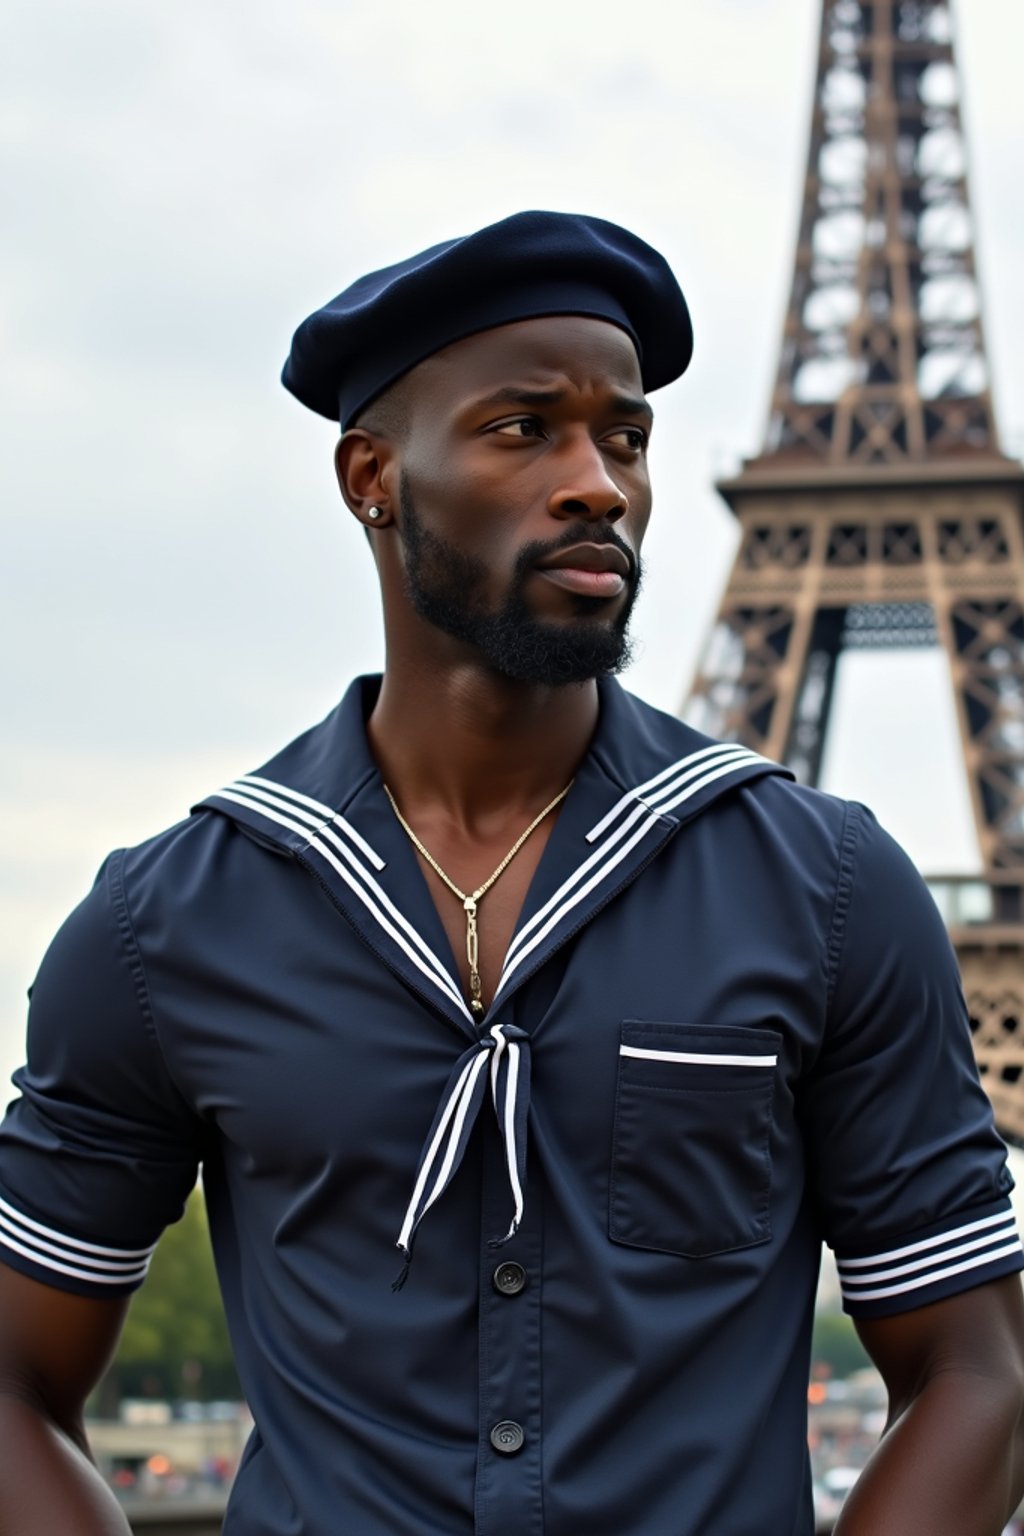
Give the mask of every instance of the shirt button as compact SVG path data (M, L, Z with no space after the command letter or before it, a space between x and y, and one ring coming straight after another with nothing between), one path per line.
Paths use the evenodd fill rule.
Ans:
M490 1441L495 1450L502 1454L512 1455L518 1452L524 1444L525 1436L521 1425L514 1421L507 1420L496 1423L490 1433Z
M496 1291L505 1296L513 1296L519 1294L525 1287L527 1278L525 1269L518 1262L508 1261L501 1264L493 1271L492 1282Z

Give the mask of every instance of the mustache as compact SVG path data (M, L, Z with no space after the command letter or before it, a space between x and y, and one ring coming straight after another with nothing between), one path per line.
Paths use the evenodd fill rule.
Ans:
M641 567L638 555L615 530L610 524L596 524L580 521L567 527L554 541L533 541L522 549L516 561L516 574L525 574L541 560L582 543L614 546L629 563L629 581L636 582L639 576Z

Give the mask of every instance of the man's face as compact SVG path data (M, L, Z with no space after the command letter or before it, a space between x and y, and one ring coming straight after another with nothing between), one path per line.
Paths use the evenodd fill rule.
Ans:
M603 320L558 316L504 326L455 344L418 367L409 379L408 422L400 457L400 525L406 596L419 617L474 650L498 675L553 687L620 670L628 658L627 623L640 581L639 550L651 507L646 451L652 413L643 398L637 354L627 334Z

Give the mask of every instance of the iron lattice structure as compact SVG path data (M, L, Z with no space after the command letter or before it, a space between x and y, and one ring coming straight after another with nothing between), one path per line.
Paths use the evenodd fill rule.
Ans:
M1024 1146L1024 471L1000 451L986 363L950 5L939 0L823 0L821 37L793 278L764 448L718 488L740 523L739 551L685 713L697 727L784 760L809 784L819 779L838 658L846 647L940 646L947 655L982 862L978 879L932 879L958 952L972 1019L977 1057L1004 1136Z

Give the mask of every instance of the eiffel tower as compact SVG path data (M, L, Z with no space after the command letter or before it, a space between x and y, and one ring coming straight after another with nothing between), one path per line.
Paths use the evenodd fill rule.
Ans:
M824 0L809 149L791 289L763 449L717 487L741 525L738 553L685 711L688 721L716 736L739 740L791 765L807 784L819 779L838 659L845 648L939 646L947 657L982 864L979 877L929 880L957 950L970 1012L976 1055L1004 1137L1024 1147L1024 473L1000 450L986 363L950 5L943 0Z

